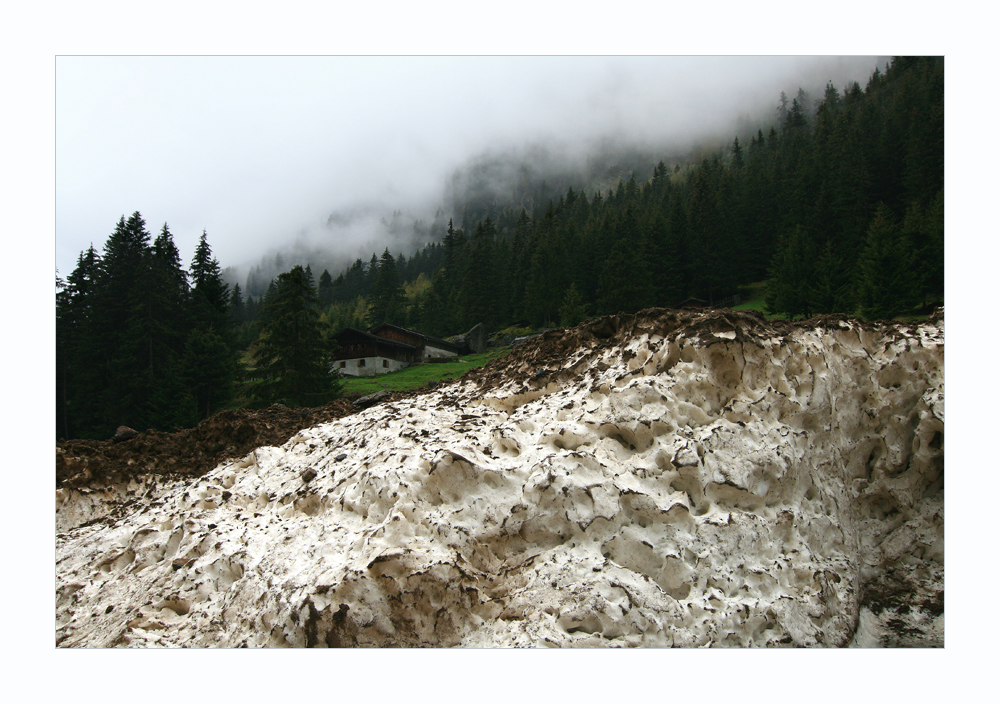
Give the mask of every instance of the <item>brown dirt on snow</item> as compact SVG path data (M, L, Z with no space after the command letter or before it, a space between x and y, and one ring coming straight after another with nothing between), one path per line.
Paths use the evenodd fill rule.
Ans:
M713 332L736 329L738 340L750 335L754 337L786 333L787 329L776 328L757 311L735 311L728 309L673 309L651 308L632 314L623 313L597 318L573 328L554 329L528 340L509 354L468 372L461 378L474 381L486 390L514 380L528 386L540 386L550 381L565 362L568 356L579 350L586 350L586 358L598 354L607 348L619 345L638 334L655 333L667 338L680 334L714 342ZM559 372L559 376L573 374L571 370Z
M602 353L605 349L620 345L640 334L657 334L667 339L679 336L697 340L706 345L723 342L714 334L718 332L736 332L735 340L742 342L761 342L768 339L782 339L796 330L839 327L842 322L848 321L870 330L883 330L887 327L913 332L917 326L883 321L864 321L844 315L822 315L799 321L767 320L760 311L705 308L688 308L674 309L650 308L631 314L622 313L593 319L576 327L552 330L528 340L507 355L466 373L461 379L476 382L485 391L513 381L523 388L538 388L558 378L563 379L574 376L577 368L585 366L587 359ZM581 349L586 353L572 369L561 370L567 358ZM939 310L929 319L933 320L944 314Z
M346 398L315 408L289 408L277 405L258 410L243 409L223 411L204 420L193 428L170 432L147 430L127 440L115 443L110 440L61 440L56 445L56 486L81 487L96 482L109 482L143 474L200 476L227 459L243 457L258 446L280 446L302 429L349 415L362 409ZM384 402L395 401L427 390L393 392Z

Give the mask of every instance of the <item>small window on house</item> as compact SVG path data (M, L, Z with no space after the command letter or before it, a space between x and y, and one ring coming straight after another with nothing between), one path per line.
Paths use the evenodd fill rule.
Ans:
M341 361L339 365L340 368L346 368L346 361Z
M389 367L388 366L388 360L383 360L382 365L385 368Z
M358 362L358 367L364 367L365 365L365 360L363 359L359 359Z

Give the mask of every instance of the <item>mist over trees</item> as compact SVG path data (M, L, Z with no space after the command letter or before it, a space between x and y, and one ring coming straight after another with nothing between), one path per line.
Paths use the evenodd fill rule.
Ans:
M307 261L275 256L270 264L251 269L244 288L226 285L203 232L189 272L184 271L166 224L152 243L139 213L121 219L101 253L92 247L81 253L75 270L60 283L57 298L57 434L66 437L108 437L120 423L143 429L189 425L229 404L257 402L317 403L338 393L328 373L332 333L387 321L441 337L460 333L481 322L490 331L522 326L574 325L589 316L684 304L728 305L750 285L765 282L767 310L792 317L838 312L879 319L924 311L944 297L944 59L902 56L872 75L866 85L827 86L815 97L803 90L779 95L771 121L721 142L726 147L699 150L697 159L646 158L645 166L621 170L622 161L598 160L549 180L509 162L482 162L454 182L452 218L442 209L421 229L401 216L396 226L412 228L427 243L404 255L386 247L339 269L317 265L318 281Z
M483 218L458 229L451 222L443 241L420 250L409 261L440 262L437 270L420 269L428 281L415 289L402 310L394 307L391 321L438 335L453 334L482 321L490 330L514 323L542 326L586 315L633 311L646 306L675 306L687 301L712 305L727 304L749 284L766 280L769 311L794 316L836 312L887 318L943 298L943 58L904 57L872 75L864 90L856 82L841 90L828 83L821 97L813 98L803 90L779 96L773 124L693 163L657 164L647 180L632 175L604 192L587 193L573 188L533 209L470 204L462 212L485 208ZM346 324L364 305L380 305L382 294L371 288L380 264L374 257L367 266L360 259L333 282L330 315L335 324ZM409 270L400 277L412 282L418 272Z
M387 245L392 252L416 252L430 243L440 243L444 238L449 220L471 232L476 223L489 217L495 220L506 212L516 213L523 208L531 212L564 195L568 188L593 192L615 186L618 181L633 174L641 181L650 178L655 163L650 161L652 153L671 162L684 162L692 158L693 150L666 146L641 146L609 139L584 147L584 154L573 154L569 147L551 148L542 143L476 154L457 167L446 180L440 200L404 211L387 204L380 208L372 204L339 210L328 216L323 234L301 239L297 236L278 251L272 251L248 267L231 267L222 272L229 284L242 283L244 294L257 297L263 294L271 280L295 263L310 264L316 272L338 272L350 267L359 256L367 264L371 252L380 253ZM363 239L369 240L371 246L351 245ZM359 246L355 256L344 247Z

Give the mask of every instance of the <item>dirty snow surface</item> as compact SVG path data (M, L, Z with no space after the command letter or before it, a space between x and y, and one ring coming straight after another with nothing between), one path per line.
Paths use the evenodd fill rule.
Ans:
M63 647L458 646L462 647L943 646L944 324L941 311L922 325L890 325L827 317L799 323L770 323L750 312L650 310L605 318L533 339L498 361L426 394L382 404L303 430L279 447L261 447L197 477L147 476L57 488L56 642Z

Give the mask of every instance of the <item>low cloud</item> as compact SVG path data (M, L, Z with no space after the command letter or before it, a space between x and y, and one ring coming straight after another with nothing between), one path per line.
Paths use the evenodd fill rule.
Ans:
M80 57L57 59L57 264L63 276L73 269L78 253L93 242L99 249L121 215L140 210L153 234L167 221L185 259L189 259L203 229L223 266L246 268L277 252L328 252L328 261L345 261L386 248L401 252L414 244L417 220L429 229L441 209L452 209L458 188L478 188L513 194L525 168L536 177L556 179L610 169L645 149L651 160L679 158L708 137L730 140L737 129L772 115L781 91L818 90L830 79L839 89L853 79L863 83L882 59L867 57Z

